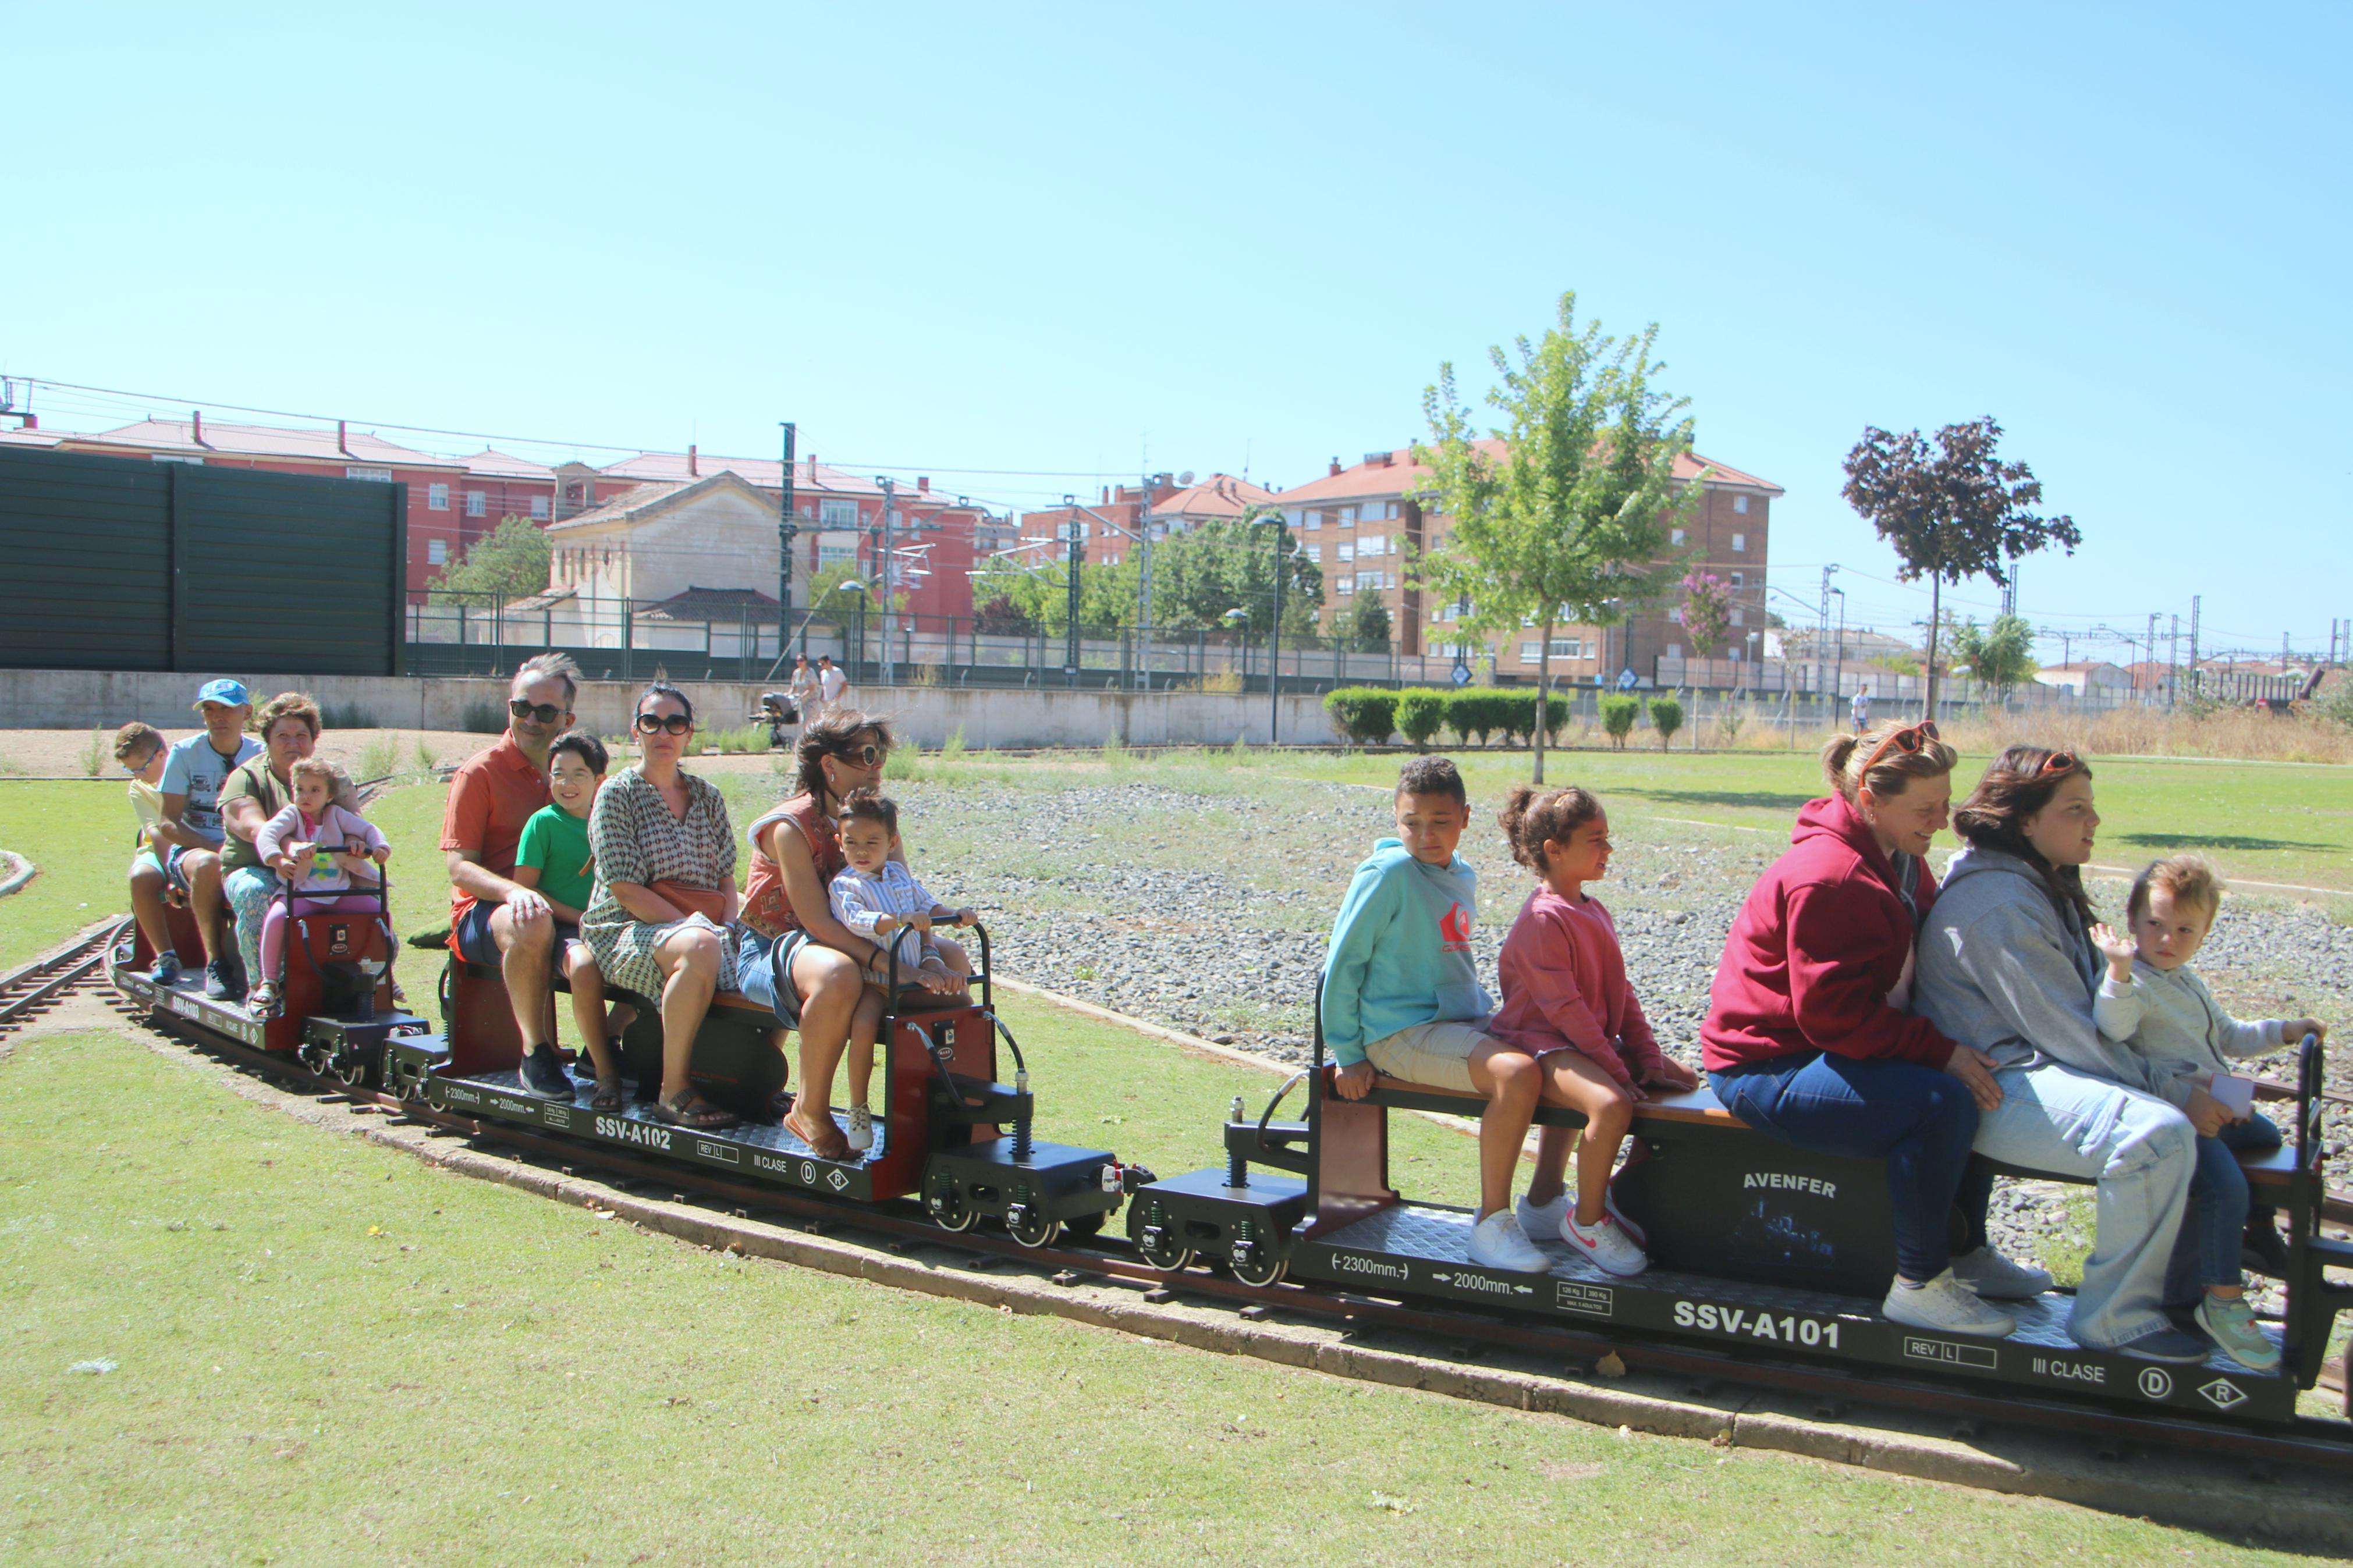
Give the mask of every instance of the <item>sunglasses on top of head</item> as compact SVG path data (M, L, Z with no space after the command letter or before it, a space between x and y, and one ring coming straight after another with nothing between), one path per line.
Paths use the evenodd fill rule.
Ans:
M533 704L522 699L511 699L507 706L512 716L517 719L534 719L543 724L554 723L565 711L560 706L551 703Z
M1926 744L1939 740L1939 732L1936 722L1925 720L1918 723L1893 732L1877 746L1867 759L1862 771L1866 774L1892 750L1908 753L1918 752Z
M2079 760L2075 753L2065 751L2058 751L2050 754L2037 771L2037 777L2073 772L2079 764Z
M692 729L693 721L685 714L671 714L665 717L649 712L641 712L636 716L635 726L639 733L649 735L659 732L666 732L672 736L683 736Z

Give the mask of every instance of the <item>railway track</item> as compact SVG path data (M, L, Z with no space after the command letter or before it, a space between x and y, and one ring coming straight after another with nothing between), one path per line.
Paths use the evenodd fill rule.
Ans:
M103 921L52 952L0 975L0 1037L4 1037L62 999L74 989L101 973L107 953L129 924L128 918Z
M1104 1236L1047 1248L1029 1248L991 1232L945 1232L912 1201L851 1206L784 1189L733 1181L685 1165L658 1165L586 1142L573 1142L315 1076L298 1062L214 1035L189 1022L117 997L126 1016L215 1059L296 1093L437 1128L547 1170L596 1176L626 1194L657 1194L697 1208L695 1230L730 1234L752 1253L765 1249L769 1226L876 1239L894 1252L917 1246L1053 1276L1058 1283L1110 1282L1146 1291L1146 1300L1181 1297L1190 1305L1218 1304L1246 1319L1273 1315L1353 1331L1381 1330L1435 1345L1535 1355L1576 1372L1635 1370L1679 1383L1693 1394L1746 1388L1810 1402L1820 1417L1848 1417L1873 1408L1949 1421L1957 1435L1974 1436L2000 1431L2071 1434L2105 1455L2154 1449L2230 1457L2263 1474L2275 1468L2353 1479L2353 1426L2305 1416L2284 1429L2250 1429L1967 1390L1678 1344L1639 1342L1541 1323L1386 1300L1317 1284L1289 1282L1261 1288L1194 1268L1173 1277L1144 1261L1124 1239ZM2353 1218L2353 1197L2335 1198Z

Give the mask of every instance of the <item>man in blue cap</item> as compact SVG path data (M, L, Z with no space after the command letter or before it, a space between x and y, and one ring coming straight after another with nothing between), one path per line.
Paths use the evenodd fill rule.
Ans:
M206 963L206 996L224 1000L243 994L234 945L227 936L218 851L226 837L217 795L235 768L263 751L259 742L246 731L253 710L246 686L236 680L220 678L201 687L195 704L206 731L172 745L159 785L163 815L153 831L167 847L165 868L170 884L186 896L195 917ZM171 984L179 975L177 954L168 950L159 954L150 977L158 984Z

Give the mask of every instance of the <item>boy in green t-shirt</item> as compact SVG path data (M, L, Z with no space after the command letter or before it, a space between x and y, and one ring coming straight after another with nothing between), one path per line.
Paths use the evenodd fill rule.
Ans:
M601 973L586 943L577 939L576 926L594 896L595 868L588 836L588 819L609 763L606 748L593 732L575 729L558 737L550 747L550 794L554 803L528 818L518 844L513 880L547 899L556 923L555 962L568 981L575 1022L594 1064L597 1081L591 1108L617 1111L625 1103L619 1068L619 1037L635 1016L635 1008L624 1002L607 1014Z

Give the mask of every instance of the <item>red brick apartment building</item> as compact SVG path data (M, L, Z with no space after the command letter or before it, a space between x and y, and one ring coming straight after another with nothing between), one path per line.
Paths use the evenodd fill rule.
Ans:
M1367 454L1359 464L1345 468L1334 458L1326 475L1276 496L1299 542L1325 573L1327 618L1345 614L1360 594L1378 594L1390 611L1394 647L1407 656L1438 657L1467 642L1449 630L1461 619L1458 605L1431 604L1404 582L1408 549L1431 550L1451 531L1451 519L1424 510L1419 499L1430 477L1407 448ZM1687 456L1676 461L1676 483L1700 482L1704 492L1693 516L1671 536L1669 559L1713 572L1733 588L1734 626L1714 657L1748 657L1747 633L1764 630L1769 506L1782 488L1704 458ZM1615 627L1556 627L1550 664L1555 679L1586 684L1630 668L1646 683L1652 679L1657 658L1700 654L1684 646L1678 594L1652 614ZM1486 650L1498 674L1533 679L1538 667L1538 638L1531 635L1490 638Z

